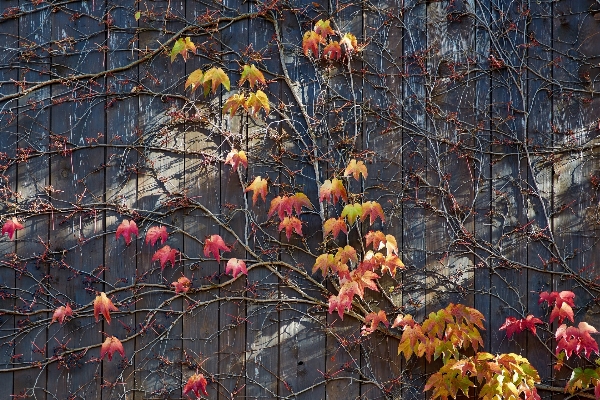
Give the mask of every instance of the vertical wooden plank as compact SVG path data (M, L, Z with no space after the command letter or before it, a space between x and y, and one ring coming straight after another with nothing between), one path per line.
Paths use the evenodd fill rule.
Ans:
M48 151L49 145L50 110L41 106L48 103L50 98L50 88L46 87L18 100L20 111L18 121L19 127L17 149L29 149L33 147L39 151ZM35 47L35 55L31 62L43 71L50 71L50 56L40 47L45 45L51 40L50 9L34 11L29 7L33 11L20 17L18 32L20 42L27 42ZM43 313L31 319L16 317L16 325L25 327L15 345L15 354L23 354L21 359L27 363L42 361L51 354L45 323L50 315ZM40 190L50 184L48 156L18 163L16 191L23 197L18 202L22 210L29 210ZM28 290L33 296L21 291L19 302L21 307L27 308L27 303L33 305L34 299L38 306L33 309L49 308L45 288L40 287L36 282L44 282L44 277L48 272L48 264L37 265L36 259L19 266L25 267L27 272L17 275L16 286L22 290ZM45 250L44 246L37 238L48 244L48 223L49 219L47 214L37 214L25 222L32 235L29 239L17 244L16 253L25 258L35 254L43 254ZM17 395L24 394L42 399L46 399L47 369L33 368L15 372L13 393ZM49 79L49 74L35 71L23 65L19 72L19 79L31 82L42 82ZM19 3L24 6L25 1Z
M104 230L103 221L99 221L83 211L91 203L103 198L104 172L101 168L95 172L104 158L104 150L100 148L86 148L82 150L55 155L50 160L50 183L57 191L53 198L53 205L57 208L64 208L64 204L73 204L82 208L81 212L58 216L50 231L53 250L64 253L60 260L61 267L50 271L53 278L52 286L53 306L57 307L71 302L77 309L94 301L96 290L102 291L104 286L92 280L90 285L75 284L72 280L77 275L89 276L97 273L104 263L103 251L104 243L102 236L95 235ZM52 59L52 71L59 77L66 78L73 74L96 73L105 70L104 53L97 50L105 40L104 32L96 28L104 13L104 4L100 0L95 6L90 3L75 4L68 8L60 8L52 13L52 38L56 47ZM52 106L51 133L65 141L65 148L87 146L89 140L98 140L102 143L105 130L104 117L104 104L86 96L99 88L103 88L102 82L97 82L98 86L92 87L92 83L84 81L72 85L62 84L52 85L52 97L62 101ZM85 396L100 397L100 379L101 365L94 363L86 363L88 355L84 352L65 358L59 368L48 368L48 391L60 397ZM92 317L81 317L68 322L63 326L55 323L48 328L49 338L65 344L65 348L75 348L96 345L102 342L101 325L95 323Z
M12 211L8 205L15 202L14 196L16 187L17 165L9 165L11 159L15 159L18 137L18 114L17 101L0 103L0 156L2 160L0 164L0 201L3 218L0 222L2 224L11 217ZM7 82L19 80L19 68L9 69L10 65L19 63L19 54L14 49L18 48L19 19L4 20L0 25L0 65L4 66L0 71L1 80L7 83L0 85L0 96L10 95L18 92L18 87ZM9 398L13 393L13 379L14 373L10 370L13 366L14 358L14 347L11 342L15 329L15 317L9 314L0 315L0 330L5 333L0 343L0 370L7 371L0 373L0 379L3 383L0 387L0 398ZM15 285L16 281L15 270L5 263L0 263L0 309L7 310L14 310L17 305ZM15 253L16 247L16 242L3 237L0 241L0 259L5 259L9 253ZM8 8L19 6L18 0L9 0L2 5Z

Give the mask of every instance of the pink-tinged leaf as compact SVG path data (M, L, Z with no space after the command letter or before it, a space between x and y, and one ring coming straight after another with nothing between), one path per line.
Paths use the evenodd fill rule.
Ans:
M336 204L340 198L347 202L347 193L342 181L336 178L330 180L325 180L321 186L319 190L319 202L328 201L333 197L333 204Z
M300 236L304 236L302 234L302 223L298 218L294 217L285 217L281 222L278 229L280 231L285 229L287 240L289 241L293 231Z
M154 246L156 242L160 239L162 245L166 242L168 238L168 234L165 226L160 226L158 227L154 226L150 227L146 235L145 243L148 244L149 242L151 246Z
M584 322L580 322L578 327L571 326L567 327L566 324L562 324L556 331L555 336L557 343L556 354L558 354L564 351L568 359L574 352L577 356L583 351L588 358L593 353L600 354L596 340L589 335L598 331L592 326Z
M272 200L270 206L268 213L269 219L276 211L281 221L284 217L286 215L290 216L292 213L294 201L291 197L285 196L278 196Z
M206 389L207 384L207 380L205 378L203 374L196 373L189 378L186 384L183 389L183 394L186 395L190 392L193 392L198 398L201 397L201 392L204 396L208 396L208 393Z
M118 240L120 236L123 236L127 245L131 244L131 235L139 235L137 226L135 222L136 221L124 219L117 229L116 236L116 240Z
M152 258L152 262L156 261L158 260L161 266L161 272L165 267L167 262L170 262L173 269L175 263L175 259L178 253L178 250L174 249L167 245L166 245L161 248L157 250L154 254Z
M115 307L112 301L108 298L104 292L101 292L95 299L93 305L95 319L97 323L99 320L99 316L101 313L110 325L111 319L110 311L119 311L117 307Z
M544 292L540 293L540 298L537 304L542 304L545 300L550 308L555 304L559 309L562 305L565 301L569 306L573 307L575 306L574 301L575 294L570 291L565 291L557 292Z
M113 336L108 336L103 343L101 347L100 355L100 359L104 359L105 355L108 355L108 360L111 361L114 353L117 352L121 355L122 358L125 358L125 353L124 348L120 340Z
M253 205L255 205L259 195L263 198L263 202L266 201L267 191L268 193L267 183L267 179L262 180L261 176L257 176L252 183L246 187L245 192L253 191L252 201L253 199Z
M368 335L372 333L376 330L379 323L383 323L387 327L389 328L389 322L387 319L386 313L381 309L378 313L370 313L365 316L365 325L362 326L361 331L361 335L364 336Z
M243 274L247 275L248 271L245 263L243 260L239 260L236 258L231 258L228 262L226 266L226 273L228 274L232 274L235 279L239 274Z
M331 295L328 301L329 305L328 313L332 314L334 310L337 310L339 316L343 321L344 311L352 309L352 302L354 295L358 293L359 289L357 283L352 281L344 283L341 287L339 292L337 296Z
M69 317L73 315L72 308L71 310L70 304L67 303L67 305L58 307L54 312L50 324L55 323L53 322L58 321L61 325L63 324L66 317Z
M248 163L246 155L244 151L242 150L239 151L233 148L229 153L226 158L225 163L231 165L233 171L237 171L238 167L240 163L246 168L248 167Z
M392 323L392 328L410 326L408 327L413 327L416 323L413 318L410 314L405 314L407 315L398 315L395 319L393 325Z
M9 238L9 239L13 240L14 233L15 231L23 229L24 227L17 219L16 217L12 217L11 219L5 222L3 226L1 231L1 235L8 234Z
M220 261L220 255L219 250L226 252L230 251L230 249L223 240L220 235L214 234L207 238L205 242L204 249L204 255L207 257L213 256L219 263Z
M521 320L519 320L512 316L506 318L505 323L498 329L501 330L506 330L506 333L509 339L511 338L514 333L520 333L523 329L521 324Z
M177 282L172 282L171 284L174 288L176 293L187 293L191 287L191 282L187 277L183 276L176 281Z
M551 324L558 316L559 324L562 324L563 320L567 318L574 322L574 313L570 305L566 302L562 302L562 304L559 308L557 301L557 305L555 305L550 315L550 319L549 320Z

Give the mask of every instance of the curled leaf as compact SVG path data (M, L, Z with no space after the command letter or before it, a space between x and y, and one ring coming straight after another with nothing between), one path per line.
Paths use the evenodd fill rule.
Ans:
M67 305L58 307L54 312L50 324L55 323L53 322L58 321L61 325L63 324L66 317L69 317L73 315L73 312L70 306L71 305L67 303Z
M95 299L93 305L95 319L97 323L99 320L99 315L102 314L107 322L110 324L111 320L110 311L119 311L117 307L115 307L112 301L108 298L104 292L101 292Z
M270 111L270 107L268 98L266 94L260 90L255 93L250 93L250 94L246 101L246 109L252 109L252 114L255 115L259 112L262 107L267 115Z
M120 340L113 336L108 336L103 343L101 347L100 356L101 359L104 359L105 355L108 355L108 360L111 361L113 356L115 352L118 352L123 359L125 357L125 353L124 348Z
M171 284L174 288L176 293L187 293L191 286L191 282L187 277L183 276L176 281L177 282L172 282Z
M221 68L217 68L213 67L205 72L203 78L204 90L204 94L208 95L212 87L212 94L216 93L217 87L222 84L224 88L228 91L230 90L230 82L229 78L226 74Z
M244 274L247 275L248 271L245 263L243 260L239 260L236 258L231 258L228 262L226 266L226 273L228 274L232 273L234 279L235 278L240 274Z
M174 61L178 54L181 54L185 62L188 56L188 51L196 52L196 48L194 44L188 36L184 38L179 38L175 43L170 53L171 61L172 62Z
M118 240L120 236L123 236L127 245L131 244L131 235L139 236L138 228L134 220L130 220L124 219L117 229L116 236L116 240Z
M161 272L165 267L167 262L170 262L173 268L175 263L175 258L178 254L178 250L174 249L167 245L166 245L156 251L153 256L152 259L153 262L158 260L161 266Z

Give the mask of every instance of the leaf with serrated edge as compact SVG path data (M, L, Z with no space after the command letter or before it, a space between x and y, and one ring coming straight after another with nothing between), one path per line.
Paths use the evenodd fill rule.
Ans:
M267 182L268 184L267 178L263 180L261 176L257 176L251 184L246 187L245 192L253 191L252 201L253 199L253 205L255 205L259 195L261 196L264 202L266 201L267 191L268 193Z
M266 85L266 81L262 72L257 69L255 65L244 65L239 84L239 86L242 86L244 82L248 81L251 88L253 88L256 83L259 82L263 85Z

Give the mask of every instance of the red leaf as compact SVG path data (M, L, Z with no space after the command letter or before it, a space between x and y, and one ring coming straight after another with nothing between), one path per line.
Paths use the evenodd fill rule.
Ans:
M278 230L280 231L285 229L287 240L289 241L293 231L297 233L299 236L303 236L302 233L302 221L295 217L285 217L280 224Z
M150 227L146 235L145 243L147 244L150 243L153 247L160 238L162 245L166 242L168 238L168 234L165 226L158 227L154 226Z
M230 251L230 247L227 247L221 236L215 234L207 238L205 242L204 249L204 255L209 258L211 254L219 263L220 261L220 257L219 250L226 252Z
M362 299L364 295L364 289L367 288L379 292L375 280L379 278L379 275L371 271L367 270L363 270L359 268L351 272L351 279L357 283L359 288L359 292L357 293Z
M20 223L19 222L16 217L11 217L13 218L5 222L2 228L1 233L2 237L6 232L8 234L9 238L9 239L13 240L14 233L16 230L20 230L24 228L24 226Z
M178 278L177 282L172 282L171 285L175 287L174 288L176 293L187 293L191 286L191 282L187 277L183 276L179 278Z
M592 352L595 352L600 355L597 342L589 335L592 333L597 333L596 329L585 322L580 322L578 327L571 326L567 328L566 324L562 324L556 331L555 336L557 343L556 353L558 354L564 350L568 359L573 353L578 354L583 351L588 359Z
M325 57L336 61L340 59L342 54L342 50L340 45L338 41L332 41L326 45L323 51L323 56Z
M562 291L559 293L555 291L550 293L548 292L544 292L540 293L540 298L537 304L540 304L545 301L547 302L550 307L554 305L560 308L565 301L569 306L573 307L575 306L574 301L575 294L570 291Z
M337 296L330 296L329 301L328 299L329 307L328 311L330 315L335 310L337 310L339 316L343 321L344 310L350 310L352 307L352 300L354 295L358 293L359 289L357 283L352 281L348 281L342 285L339 292Z
M291 215L292 211L293 203L291 199L287 196L278 196L272 200L268 213L269 218L276 212L277 212L280 220L283 220L285 214Z
M120 236L123 236L128 246L131 242L131 235L135 234L137 236L139 235L137 226L135 222L136 221L124 219L122 223L118 226L116 234L116 240L118 240Z
M235 278L241 273L247 275L248 273L246 265L244 261L243 260L239 260L236 258L231 258L228 262L226 266L226 273L230 273L234 276L232 277Z
M233 148L228 154L226 158L225 163L231 165L233 171L237 171L238 167L240 163L246 168L248 167L248 163L246 155L244 151L242 150L239 151Z
M101 292L95 299L93 304L94 310L94 314L96 322L100 321L99 320L99 315L102 314L107 322L110 324L111 320L110 311L119 311L117 307L115 307L112 301L108 298L104 292Z
M261 176L257 176L252 183L246 187L245 192L253 191L252 201L253 199L253 206L257 201L259 194L262 198L264 203L266 201L267 191L268 193L267 184L267 179L262 180Z
M186 395L191 391L197 396L195 397L201 397L200 392L206 396L208 396L208 393L206 389L207 384L207 380L205 378L203 374L196 373L189 378L186 384L183 389L183 394Z
M562 302L562 304L559 308L558 301L551 313L550 318L550 323L554 322L554 319L558 317L559 323L562 324L563 320L567 318L574 322L574 313L570 305L566 302Z
M378 313L370 313L365 316L365 325L362 326L361 331L361 335L364 336L368 335L374 332L381 321L385 326L389 328L389 322L387 319L386 313L381 309ZM369 324L370 322L370 326L366 326Z
M344 232L346 235L348 232L346 223L343 218L329 218L324 224L324 236L327 236L331 232L333 232L333 237L335 238L339 235L340 231Z
M125 352L122 344L120 340L114 336L110 336L106 338L101 347L100 358L103 359L105 355L108 355L108 360L111 361L114 353L118 352L123 359L125 356Z
M336 178L330 180L325 180L321 186L319 190L319 201L322 202L326 200L329 201L333 195L333 204L336 204L341 197L347 203L347 193L342 181Z
M165 267L168 260L173 268L175 263L175 258L178 253L178 250L172 249L167 245L166 245L156 251L153 256L152 259L153 262L157 260L160 262L161 268L161 272Z
M67 305L58 307L54 312L50 324L55 323L53 322L58 321L61 325L63 324L66 317L71 316L73 315L72 308L71 310L70 304L67 303Z

